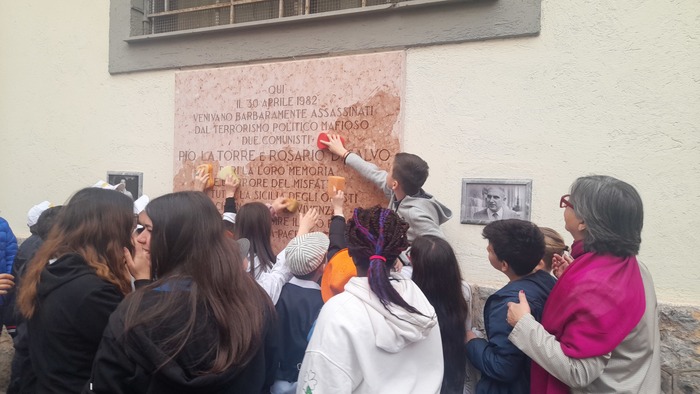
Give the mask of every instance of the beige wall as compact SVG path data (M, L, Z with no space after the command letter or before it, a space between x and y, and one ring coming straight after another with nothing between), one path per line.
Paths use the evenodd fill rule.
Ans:
M407 100L405 108L405 150L422 155L431 165L431 176L425 187L455 211L456 216L445 229L460 258L468 281L501 285L505 277L488 266L480 226L459 224L461 178L533 178L533 222L564 231L558 200L577 176L595 173L614 175L637 186L647 207L641 258L652 271L661 301L700 305L700 274L694 250L700 242L696 204L700 197L700 24L700 5L695 1L639 0L600 4L570 0L542 1L542 31L539 37L497 40L407 50ZM107 2L85 0L72 2L69 8L59 2L24 2L0 3L0 182L0 212L20 236L27 236L26 210L44 199L62 203L75 190L103 178L108 170L145 172L144 192L154 197L172 190L172 175L174 71L160 71L111 76L107 73L109 9Z

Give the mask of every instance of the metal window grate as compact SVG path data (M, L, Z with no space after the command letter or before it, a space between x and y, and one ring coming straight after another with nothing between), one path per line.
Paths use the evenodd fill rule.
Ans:
M142 35L154 34L241 23L328 12L356 8L360 8L396 2L410 1L412 0L144 0L144 18Z

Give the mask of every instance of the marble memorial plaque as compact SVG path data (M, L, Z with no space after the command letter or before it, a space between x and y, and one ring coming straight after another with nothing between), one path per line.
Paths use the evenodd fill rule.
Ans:
M327 190L328 175L346 177L345 217L350 217L354 208L388 204L387 198L377 187L343 164L342 159L317 147L317 138L321 132L340 134L346 141L345 147L385 170L389 170L394 154L399 152L403 126L401 112L404 96L405 52L381 53L180 72L176 73L174 156L174 191L192 190L195 168L202 163L213 164L215 174L223 166L233 166L241 179L241 185L236 195L238 206L252 201L271 202L280 196L298 199L301 213L316 207L321 213L316 229L327 233L332 210ZM277 254L296 233L299 214L284 214L273 222L273 247ZM216 180L213 189L207 190L219 209L223 211L224 195L223 180Z

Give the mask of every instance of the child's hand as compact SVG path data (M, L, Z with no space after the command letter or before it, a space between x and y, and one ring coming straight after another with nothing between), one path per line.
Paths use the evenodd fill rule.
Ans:
M339 189L331 199L331 204L333 208L333 214L339 216L344 216L343 213L344 195L344 191L340 190Z
M289 204L289 199L285 197L278 197L278 198L274 200L271 204L272 209L274 210L276 214L278 214L282 212Z
M151 269L150 254L144 250L142 245L137 242L133 242L135 251L135 253L133 257L127 248L124 248L125 262L129 274L136 280L145 279L151 279Z
M207 182L209 181L210 175L204 171L200 170L197 170L195 174L194 186L194 190L196 191L200 191L204 192L206 188Z
M0 274L0 295L4 295L15 286L14 280L14 276L10 274L4 273L6 274Z
M566 269L572 264L574 259L571 256L571 255L565 252L563 256L558 254L554 254L552 260L552 271L556 278L560 278Z
M225 180L224 182L225 196L227 198L234 197L235 193L240 185L240 183L241 183L239 178L234 179L232 175L228 175Z
M319 213L316 208L312 208L305 213L299 213L299 228L297 233L297 237L298 236L309 233L314 227L316 222L319 217Z
M332 134L328 134L329 141L322 141L322 143L328 146L328 150L334 154L343 157L347 151L343 145L341 138L338 134Z
M527 314L531 313L530 307L523 290L520 290L519 295L519 303L512 302L508 302L507 307L508 305L507 320L508 324L514 327L521 318Z

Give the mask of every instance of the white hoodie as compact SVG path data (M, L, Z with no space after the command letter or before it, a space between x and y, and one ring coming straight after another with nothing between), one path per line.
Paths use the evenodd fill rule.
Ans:
M344 292L333 297L322 308L300 370L297 394L376 393L439 393L443 375L443 361L440 332L434 309L421 291L412 281L392 275L392 284L404 300L426 316L410 313L401 307L389 304L390 312L383 306L377 296L371 291L366 277L354 277L346 284Z

